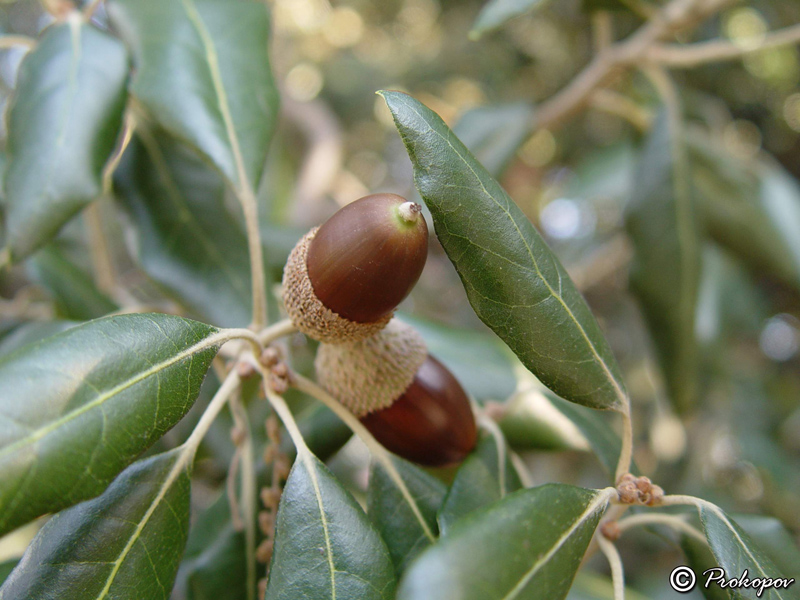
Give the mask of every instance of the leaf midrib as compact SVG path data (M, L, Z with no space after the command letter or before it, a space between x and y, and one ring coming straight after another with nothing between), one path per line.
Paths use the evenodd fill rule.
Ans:
M577 328L594 357L595 361L599 364L613 388L620 406L625 406L627 402L627 397L606 363L601 357L582 326L570 308L564 301L560 294L556 294L549 282L542 274L535 258L531 247L528 243L515 220L508 209L500 204L487 190L482 180L466 159L451 142L440 133L434 129L427 119L412 106L405 104L408 108L416 114L428 127L430 131L438 136L448 145L474 176L484 194L490 200L505 213L525 246L538 277L543 282L552 296L556 298L563 309ZM562 280L559 272L559 282Z
M534 563L530 569L525 573L516 586L513 587L501 600L511 600L519 594L529 582L532 577L540 570L567 541L575 531L579 527L595 513L599 510L600 506L607 503L610 498L618 492L613 488L608 488L599 492L595 498L579 516L569 529L565 531L547 553Z
M0 450L0 460L22 447L33 444L52 432L67 424L90 410L103 404L118 394L149 377L156 374L178 362L195 354L219 344L230 338L230 333L221 331L204 339L169 359L156 364L135 376L133 376L81 406L46 425L35 430L28 435L5 447Z

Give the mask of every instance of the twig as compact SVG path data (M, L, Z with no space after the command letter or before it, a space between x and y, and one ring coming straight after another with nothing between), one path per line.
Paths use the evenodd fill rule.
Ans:
M791 26L771 32L753 44L739 44L722 40L715 40L685 45L669 45L661 44L650 47L645 54L646 60L671 68L691 68L708 62L719 62L738 59L747 55L782 46L800 44L800 24Z
M254 463L252 438L248 415L241 402L240 398L234 396L228 404L237 430L237 435L241 434L236 447L240 450L240 466L241 480L239 497L245 533L247 572L247 590L248 600L253 600L256 588L256 518L256 479Z
M630 400L626 398L625 410L620 412L623 423L622 442L617 467L615 473L615 482L620 479L624 475L630 471L632 458L633 435Z
M32 50L36 45L36 40L27 36L21 35L2 35L0 38L0 49L8 49L20 46L22 46Z
M90 255L93 268L94 279L98 289L108 295L113 297L116 281L116 271L109 247L108 240L103 227L102 211L101 203L102 197L91 203L83 213L88 231Z
M602 111L626 120L641 132L649 131L652 121L652 113L638 104L630 98L624 95L608 89L599 89L591 96L590 103L591 108Z
M672 0L655 14L631 36L613 45L599 54L563 89L540 105L534 118L536 129L554 129L583 109L590 99L595 90L608 84L616 75L640 61L652 45L682 29L700 21L719 10L727 0L718 0L699 6L698 0Z
M241 379L235 370L232 370L222 384L215 394L189 437L182 446L193 455L196 451L202 439L208 431L216 417L225 405L232 393L236 391L241 383Z
M608 560L611 570L614 593L614 600L624 600L624 575L622 561L616 546L601 533L599 531L596 536L599 547Z
M296 328L290 319L284 319L262 330L258 334L258 338L262 345L266 346L277 339L293 333L297 331Z
M608 49L613 44L614 40L613 21L609 12L605 10L599 10L592 14L593 43L595 52L599 53Z
M292 214L293 221L311 225L319 221L321 209L325 208L321 201L331 189L342 167L344 150L342 131L335 114L322 101L299 102L282 93L282 111L300 130L306 139L308 147L298 174L294 194Z
M704 543L708 542L703 534L689 523L686 522L683 515L678 515L649 512L632 515L618 521L618 527L620 534L634 527L652 525L664 525L698 540Z

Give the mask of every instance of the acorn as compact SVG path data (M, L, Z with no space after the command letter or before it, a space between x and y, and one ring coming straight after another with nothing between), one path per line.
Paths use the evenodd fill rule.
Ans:
M427 466L444 466L460 462L473 450L477 439L477 428L469 400L462 387L448 369L429 354L422 338L411 326L394 319L385 328L366 340L344 344L320 344L315 364L319 383L352 412L384 447L405 459Z
M409 293L421 275L427 257L428 229L419 205L394 194L383 193L366 196L345 206L318 228L313 229L300 240L289 256L283 275L283 299L288 314L298 330L319 341L330 343L352 342L364 339L383 329L390 320L396 307Z

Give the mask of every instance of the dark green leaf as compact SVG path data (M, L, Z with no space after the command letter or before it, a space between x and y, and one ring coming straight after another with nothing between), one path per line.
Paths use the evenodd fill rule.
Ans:
M5 179L7 246L13 260L20 260L51 239L64 224L100 193L102 170L114 147L122 122L129 64L126 52L121 42L76 19L50 27L20 66L17 86L8 116L8 163Z
M113 0L108 7L112 22L132 51L136 68L132 83L132 93L154 119L174 135L188 142L209 158L235 187L258 188L276 117L279 96L270 69L269 44L269 18L267 5L259 0Z
M795 575L795 573L784 574L750 537L746 532L719 508L709 503L703 503L699 508L701 520L705 534L718 565L726 572L726 578L739 577L747 570L749 578L785 578ZM767 588L760 597L765 600L787 600L800 598L800 593L795 586L787 589ZM749 588L741 588L737 591L745 598L757 598L755 589Z
M439 527L442 535L448 535L453 525L477 509L491 504L522 487L520 480L508 456L508 450L505 440L499 432L488 432L484 431L474 451L460 466L445 498L438 516Z
M16 566L20 560L15 558L15 559L8 560L0 563L0 587L3 583L5 581Z
M47 512L53 512L101 493L115 476L184 416L194 401L207 370L222 340L213 327L169 315L144 314L110 317L93 321L23 348L0 360L0 535Z
M449 534L427 550L411 565L401 582L398 600L493 600L497 599L536 600L560 600L565 597L599 520L606 508L611 492L599 492L561 484L551 484L535 488L521 490L482 510L476 512L457 524Z
M265 600L311 598L393 599L396 585L394 570L388 549L361 508L324 465L315 457L308 455L295 462L282 495L277 518L274 551Z
M695 333L695 320L701 265L701 250L694 204L694 190L678 124L672 123L666 112L662 112L656 121L647 141L635 175L632 196L627 217L627 225L635 250L631 274L632 288L639 300L657 351L671 399L677 408L684 410L690 407L696 399L698 371L698 345Z
M185 147L163 134L145 134L131 143L115 182L120 197L136 224L139 260L144 270L170 294L201 317L221 326L245 326L250 321L251 299L249 261L246 238L239 224L227 210L224 204L225 187L222 178Z
M503 25L508 20L540 7L544 5L547 0L488 0L481 10L475 21L469 34L470 39L477 40L484 34Z
M490 334L464 329L458 329L405 314L400 314L399 318L415 327L424 338L430 354L434 356L450 369L467 392L478 400L505 398L513 392L516 386L516 378L515 367L519 364L517 360L499 340Z
M736 522L760 547L768 557L772 560L782 573L792 576L800 571L800 550L791 535L779 520L773 517L748 514L736 515Z
M709 569L719 567L716 560L708 545L702 541L685 535L681 537L681 546L688 562L688 566L703 580L701 574ZM697 587L706 600L730 600L731 596L728 591L716 585L709 586L699 585Z
M29 262L29 269L32 273L33 278L49 291L54 298L58 314L63 318L79 321L88 320L100 317L117 310L118 306L105 295L97 289L91 277L70 260L57 246L51 244L35 254Z
M216 502L199 516L191 529L184 562L177 576L176 589L189 600L235 600L247 598L246 558L245 539L243 532L234 530L231 520L231 511L227 495L223 493ZM351 436L351 430L339 420L331 410L319 403L315 403L295 416L308 447L324 461L341 448ZM283 434L280 451L293 459L295 450L288 435ZM258 485L271 485L271 465L258 471Z
M175 587L181 597L191 600L247 600L246 543L244 532L235 530L231 520L231 509L227 495L223 493L218 500L202 513L192 526L183 562L178 573Z
M563 267L519 208L435 113L408 95L398 92L382 92L414 166L415 183L432 214L437 236L461 277L471 304L477 315L505 341L528 368L546 385L565 399L597 408L619 408L625 401L625 392L618 366L596 321Z
M394 482L379 462L373 460L368 489L368 515L386 543L398 574L402 573L411 560L431 543L423 528ZM436 478L408 462L394 457L393 462L419 508L432 534L436 535L438 531L436 515L445 496L446 486Z
M704 221L712 238L735 255L759 275L768 274L800 291L800 209L800 191L791 176L778 166L770 163L754 164L744 162L724 153L704 139L691 138L693 173Z
M532 130L534 109L526 103L487 106L473 109L465 113L452 130L493 177L499 177Z
M18 567L0 590L0 600L86 600L90 598L113 598L121 600L168 600L186 541L189 527L190 488L189 459L180 448L136 463L127 468L101 496L68 509L53 517L34 538Z

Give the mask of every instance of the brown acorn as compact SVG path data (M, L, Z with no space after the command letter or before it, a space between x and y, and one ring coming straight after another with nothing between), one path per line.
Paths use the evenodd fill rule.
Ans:
M426 466L442 466L460 462L474 448L477 437L477 429L468 397L454 376L437 360L429 355L420 335L410 326L393 319L385 329L365 340L346 344L320 344L315 365L319 381L329 392L353 412L383 446L401 457Z
M320 227L311 231L302 238L292 252L284 270L283 289L284 302L289 316L300 331L320 341L331 343L351 342L371 336L388 324L396 307L408 294L421 275L427 256L428 231L420 206L394 194L374 194L355 201L341 209Z

